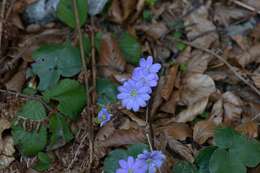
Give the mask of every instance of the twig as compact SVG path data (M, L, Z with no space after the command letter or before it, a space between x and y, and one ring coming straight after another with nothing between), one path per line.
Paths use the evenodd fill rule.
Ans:
M231 2L235 3L237 5L242 7L246 9L257 13L258 14L260 14L260 11L257 9L242 2L238 0L232 0Z
M88 88L89 88L87 71L87 67L85 58L85 54L84 50L83 41L81 30L80 22L79 18L79 14L77 5L76 0L72 0L73 5L73 9L75 17L76 23L76 27L78 34L79 38L80 52L82 64L82 71L84 74L84 78L86 93L86 97L87 115L89 116L88 120L89 134L89 143L90 151L89 155L90 163L89 168L87 171L90 173L91 166L93 158L93 150L94 146L93 139L93 130L92 117L92 113L90 113L90 100Z
M152 134L152 129L150 121L149 106L149 104L146 109L146 119L145 123L146 121L145 131L147 140L151 151L153 151L153 147Z
M2 3L1 11L0 18L0 52L1 52L2 38L3 28L4 18L5 10L6 0L3 0Z
M175 38L172 37L168 39L171 39L169 40L181 42L194 48L198 49L207 53L213 56L214 56L224 63L234 74L234 75L248 86L257 94L260 96L260 92L254 85L250 83L236 71L234 67L227 61L221 56L209 49L202 47L201 47L198 45L190 42Z
M91 52L92 68L92 81L93 89L94 89L92 93L93 94L92 97L92 103L94 104L96 101L96 65L95 50L95 33L93 29L94 27L94 18L95 17L91 16L91 24L92 28L91 33Z

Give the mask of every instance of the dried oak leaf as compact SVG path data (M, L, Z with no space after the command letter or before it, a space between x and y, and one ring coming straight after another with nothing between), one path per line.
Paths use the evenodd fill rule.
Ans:
M243 67L244 67L248 64L254 62L255 60L257 64L258 63L260 62L260 44L256 44L258 45L255 45L248 50L241 54L235 57L240 65Z
M189 106L188 107L187 109L179 113L175 119L175 117L173 118L175 122L185 122L183 123L188 122L194 120L196 117L198 115L202 113L203 113L207 106L208 102L208 97L205 97L200 100L199 100L195 103Z
M119 24L123 22L129 17L131 13L133 13L136 8L137 2L137 0L113 0L112 3L111 8L109 10L109 19L114 22L119 23Z
M200 46L205 48L209 48L213 42L217 40L218 38L218 36L215 31L216 30L216 26L212 23L212 21L208 19L209 17L208 11L208 7L204 6L200 6L199 8L194 11L184 19L187 32L187 36L189 40L193 40L192 42ZM209 32L208 34L203 34L206 33Z
M136 25L136 29L146 33L145 34L150 38L154 38L152 39L157 40L161 38L166 35L169 31L167 27L164 23L160 22L156 23L148 24L144 24L137 26Z
M193 132L193 137L194 141L195 141L200 144L202 144L206 142L209 138L213 137L214 133L214 130L216 126L214 122L209 120L202 120L204 121L200 121L195 124Z
M183 87L181 91L181 100L180 102L186 105L192 105L197 102L203 98L208 97L213 93L216 91L215 84L213 80L207 75L199 74L193 74L189 75L184 78Z
M220 125L223 121L223 115L224 111L223 104L223 100L222 98L220 99L216 102L214 104L211 112L210 117L209 119L213 122L215 123L213 124Z
M174 114L175 114L176 109L176 105L177 103L180 99L180 91L178 90L175 91L174 90L169 100L161 106L160 110L167 113Z
M159 80L158 85L154 93L154 98L152 99L151 110L151 116L153 116L156 112L159 107L163 101L163 97L162 99L161 94L160 92L163 87L164 87L165 81L165 76L161 76Z
M100 70L99 70L102 76L109 77L113 77L113 75L119 72L123 72L125 70L126 62L121 51L118 46L116 41L110 33L107 33L102 35L100 49L100 55L98 63L100 67Z
M227 92L222 95L223 99L224 115L224 123L230 125L239 124L241 120L242 109L243 103L241 99L233 93L231 92Z
M246 121L248 122L245 122L236 127L235 129L241 133L245 134L246 135L251 138L255 138L258 137L258 126L256 122L250 121Z
M161 90L161 95L164 100L168 100L169 99L171 95L175 84L175 80L177 76L178 68L178 67L179 66L175 65L173 66L169 69L168 75L167 73L166 77L166 81L162 89Z

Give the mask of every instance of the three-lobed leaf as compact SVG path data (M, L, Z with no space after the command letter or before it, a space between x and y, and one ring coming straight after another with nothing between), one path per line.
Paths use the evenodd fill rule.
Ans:
M212 146L208 147L207 147L201 150L200 151L196 158L195 163L197 165L199 173L210 173L209 168L209 161L213 153L217 148L218 147Z
M72 47L69 43L67 43L63 45L53 44L45 45L36 50L33 54L33 57L35 61L36 62L32 64L32 72L38 76L40 80L38 88L40 90L45 90L50 87L55 85L58 81L61 75L62 76L67 77L71 77L75 75L80 72L81 66L81 62L79 50L80 49Z
M69 27L74 28L76 27L76 22L73 7L72 0L60 0L57 10L57 15L60 20L69 26ZM88 10L88 5L87 0L76 0L78 12L79 14L80 27L81 26L86 23Z
M71 119L74 120L78 118L84 106L86 101L86 97L85 90L84 86L82 85L77 81L69 79L66 79L62 80L56 85L43 93L43 96L46 101L55 100L59 102L58 109L59 111L67 116Z

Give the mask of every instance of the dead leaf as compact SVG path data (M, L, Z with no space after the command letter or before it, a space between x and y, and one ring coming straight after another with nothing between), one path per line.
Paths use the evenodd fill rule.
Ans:
M167 102L162 105L160 110L167 113L175 114L176 109L176 105L177 103L180 99L180 91L178 90L175 91L174 90L170 98Z
M214 24L209 20L208 7L202 5L185 18L184 17L185 25L186 26L187 36L189 40L193 40L192 43L193 43L200 46L205 48L209 48L213 42L217 40L218 38L218 36L215 31L216 31L216 28ZM201 35L208 32L210 32L210 33L203 35Z
M260 2L257 0L243 0L244 3L248 4L248 5L253 7L254 8L258 10L260 10Z
M124 59L120 49L119 48L116 41L112 36L111 34L107 33L105 34L103 34L102 37L100 48L101 51L100 52L99 62L98 63L100 67L100 72L102 76L111 77L118 72L124 72L126 64L126 63L125 59Z
M186 140L187 137L192 137L192 130L187 124L183 123L171 123L166 126L158 128L155 129L155 132L159 133L163 132L166 136L169 136L177 140L181 140L182 141Z
M168 75L167 73L166 77L166 81L162 89L161 90L161 95L164 100L168 100L169 99L171 95L175 84L175 80L177 75L178 70L178 66L175 65L173 66L169 69Z
M180 102L186 105L192 105L197 102L203 98L208 97L213 93L216 91L215 84L213 80L207 75L199 74L192 74L184 78L183 87L181 91L181 100Z
M203 113L203 112L206 108L207 107L208 99L206 96L205 98L203 98L192 105L188 106L189 107L185 110L179 113L176 118L174 116L173 120L174 118L176 122L185 122L183 123L188 122L194 120L195 117L200 114Z
M256 44L258 45L255 45L248 50L241 54L236 57L237 60L239 64L243 67L247 66L246 65L255 61L258 63L260 62L260 44Z
M151 110L151 116L153 116L156 112L159 107L163 101L163 100L161 96L160 92L164 85L165 81L165 76L161 76L159 80L158 85L155 91L154 92L154 98L152 99Z
M260 74L256 74L252 76L252 78L254 82L254 83L258 89L259 87L260 89Z
M125 21L136 8L137 0L113 0L111 7L109 10L109 19L114 22L119 23L119 24Z
M135 115L135 114L128 110L121 110L124 114L128 115L131 120L136 122L138 126L142 127L146 125L146 122L140 118Z
M241 99L237 96L231 92L228 92L224 93L222 97L223 97L224 115L224 123L228 124L229 125L233 124L238 124L241 120L242 107L243 103Z
M246 135L251 138L255 138L258 137L258 126L256 122L250 121L246 121L248 122L245 122L236 127L236 129L237 131Z
M131 78L131 74L129 73L120 74L122 73L116 73L118 74L113 74L113 77L117 80L115 81L119 81L118 82L123 84L123 83Z
M214 130L216 126L213 121L207 120L202 120L204 121L200 121L195 124L193 133L193 137L194 141L195 141L200 144L204 144L209 138L213 137L214 133Z
M177 63L180 64L187 64L191 57L192 57L191 52L191 48L189 45L185 50L180 53L176 60Z
M160 22L156 23L150 24L145 24L136 26L136 29L142 31L146 33L146 35L150 38L154 38L152 39L157 40L161 38L166 35L169 31L167 27L164 23Z
M223 100L222 98L218 100L213 106L210 116L209 121L210 119L213 123L214 121L214 124L219 125L223 122L223 112L224 114L223 105Z

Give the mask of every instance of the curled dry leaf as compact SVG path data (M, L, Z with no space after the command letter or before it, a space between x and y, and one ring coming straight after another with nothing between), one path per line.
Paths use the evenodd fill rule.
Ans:
M159 80L158 86L157 87L154 93L154 98L152 99L151 110L151 116L153 116L156 112L159 107L163 101L162 96L161 98L161 94L160 92L163 87L164 87L165 81L165 76L161 76Z
M161 95L163 99L167 100L169 99L171 95L175 84L175 80L177 75L178 70L178 66L176 65L175 65L173 66L169 69L168 75L167 73L166 77L166 81L162 89L161 90Z
M181 100L180 102L186 105L192 105L202 99L209 96L216 91L215 84L213 80L207 75L199 74L191 74L184 78L184 82L183 87L181 93Z
M251 48L240 55L236 56L236 58L239 64L243 67L247 66L246 65L255 61L258 63L260 62L260 44L258 44L252 47Z
M260 89L260 74L256 74L252 76L252 78L254 82L254 83L258 89L259 87Z
M209 120L215 123L213 124L220 125L223 121L223 112L224 114L223 105L223 100L222 98L220 99L215 103L214 103L210 116Z
M125 21L129 16L136 8L137 0L113 0L111 7L109 10L109 19L114 22L119 23L121 23Z
M188 137L192 138L192 130L187 124L183 123L172 123L168 125L163 127L157 128L156 127L155 132L159 133L163 132L165 135L174 139L183 141Z
M184 19L185 23L186 28L187 32L187 36L189 40L194 40L193 43L194 43L201 46L201 47L208 48L210 47L212 43L218 39L218 36L215 31L216 31L216 28L214 24L208 19L209 15L208 12L208 8L205 6L201 6L195 11L194 11ZM208 32L210 33L208 34L204 34Z
M178 90L175 91L174 90L170 98L167 102L162 105L160 110L167 113L175 114L176 109L176 105L177 103L180 99L180 91Z
M15 160L14 156L13 156L15 152L14 143L14 142L11 136L5 136L0 138L0 169L6 168L7 167ZM0 133L2 137L2 135L3 131L10 128L11 126L11 124L5 119L0 119Z
M187 74L201 73L201 74L205 72L207 69L209 63L213 58L212 56L201 51L197 50L195 50L194 52L193 50L191 57L187 63L188 67L187 68Z
M242 107L243 103L241 99L233 93L231 92L227 92L222 95L223 99L224 113L224 123L230 125L238 124L241 120Z
M202 144L206 142L209 138L213 137L214 133L214 130L216 126L213 121L207 120L202 120L204 121L200 121L195 124L193 133L193 137L194 141L195 141L200 144Z
M255 138L258 137L258 127L257 123L252 121L247 121L249 122L245 122L236 127L236 130L239 131L239 132L244 134L251 138Z
M208 98L206 97L204 98L203 98L192 105L188 106L189 107L185 110L179 113L176 118L172 118L177 122L185 122L183 123L188 122L194 120L196 117L198 115L202 113L203 113L207 106L208 100Z
M125 59L124 59L120 49L119 48L116 41L111 34L107 33L102 35L101 43L100 48L100 55L98 65L99 63L100 68L100 72L102 76L111 77L118 72L123 72L125 69L126 63Z

